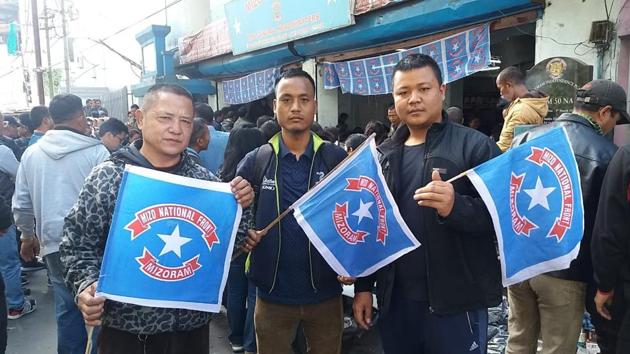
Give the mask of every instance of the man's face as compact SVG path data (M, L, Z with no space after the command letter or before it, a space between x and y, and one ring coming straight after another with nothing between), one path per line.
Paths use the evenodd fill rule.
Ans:
M19 137L18 127L14 125L5 123L5 125L3 129L3 135L10 138L15 139Z
M439 84L433 70L429 67L424 67L407 71L397 71L394 76L393 81L393 93L396 112L402 121L406 123L410 128L428 128L434 123L440 122L443 102L445 98L445 86Z
M274 112L277 116L279 125L285 130L293 134L297 134L310 130L314 120L314 116L317 108L317 103L314 97L314 91L309 79L302 77L293 77L280 80L276 89L276 98L273 103L274 107Z
M159 92L150 106L147 111L138 110L137 114L138 122L138 127L141 129L143 137L143 148L148 148L152 153L171 158L176 157L186 149L192 132L193 110L193 106L191 100L185 97L166 92Z
M392 125L397 125L400 123L400 119L397 113L396 112L395 106L392 106L388 108L387 113L388 119Z
M510 102L514 101L517 97L515 92L514 85L510 82L506 82L502 80L500 76L498 76L496 81L496 85L498 90L499 90L501 97L507 101Z
M606 106L599 109L598 114L599 112L599 118L597 121L604 134L608 134L611 130L612 131L617 123L621 119L621 115L618 111L613 110L611 106Z
M207 150L210 141L210 137L209 130L207 129L205 129L202 135L198 138L199 142L199 146L201 147L201 151Z
M122 147L123 142L127 139L127 135L123 132L115 135L111 132L107 132L101 137L101 141L107 148L111 152L116 151Z
M101 106L101 101L99 100L94 100L94 107L96 108L100 108Z

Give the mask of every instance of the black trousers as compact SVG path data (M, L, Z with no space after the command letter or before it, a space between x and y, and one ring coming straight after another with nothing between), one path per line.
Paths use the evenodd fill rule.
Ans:
M122 353L129 354L209 354L209 327L207 324L197 329L183 332L175 332L161 333L153 335L138 335L123 331L107 327L102 327L98 339L98 354L118 354Z
M609 309L612 317L611 321L607 320L599 315L595 307L593 300L596 290L594 286L589 286L586 304L587 310L590 314L598 336L597 341L602 354L626 354L630 352L630 284L621 284L616 286L612 305Z

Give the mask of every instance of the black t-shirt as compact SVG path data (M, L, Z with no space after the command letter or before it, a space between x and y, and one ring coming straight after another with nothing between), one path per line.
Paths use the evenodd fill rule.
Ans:
M396 261L395 270L395 288L406 298L417 301L428 301L426 258L421 229L422 225L421 214L421 208L413 198L415 191L422 187L422 178L424 171L424 162L425 144L420 144L411 146L404 146L401 169L401 189L398 199L398 206L403 219L409 227L412 232L422 245L413 251L403 256Z

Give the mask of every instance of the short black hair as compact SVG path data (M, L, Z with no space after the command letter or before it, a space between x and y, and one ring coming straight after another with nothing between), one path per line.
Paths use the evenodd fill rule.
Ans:
M212 108L212 107L205 103L201 102L198 102L194 104L194 111L195 117L197 117L201 118L205 120L207 125L208 124L213 123L214 119L214 112Z
M99 126L98 133L98 137L103 137L107 132L111 132L111 134L115 136L121 133L129 134L128 127L121 121L115 118L110 118L104 122Z
M369 138L366 136L367 135L354 133L354 134L349 135L347 139L345 140L345 144L346 148L351 148L353 152L356 148Z
M207 123L205 119L198 117L197 117L193 119L192 131L189 142L189 146L192 146L196 141L199 138L204 134L204 132L208 130Z
M267 122L271 120L274 120L274 117L266 115L261 115L263 116L258 117L256 121L256 124L258 128L260 128Z
M510 82L516 85L520 85L524 84L525 80L525 75L522 70L514 66L509 66L501 71L498 76L500 82Z
M307 79L311 85L313 89L313 94L316 95L316 88L314 80L309 73L300 68L292 68L285 71L276 79L274 87L274 91L277 96L277 89L278 85L281 80L286 79L297 77L302 77Z
M170 93L187 98L193 103L193 96L188 90L181 86L176 84L157 84L150 87L145 94L143 98L143 110L146 110L152 105L156 95L162 92L166 93Z
M262 133L266 141L270 139L279 132L281 131L281 127L275 119L272 119L267 121L263 123L259 129Z
M394 77L397 72L405 72L426 67L430 67L434 73L439 85L443 85L443 80L442 73L439 66L435 60L431 57L427 55L423 54L410 54L398 62L395 66L393 71L392 78Z
M36 106L31 109L30 113L30 117L28 127L30 130L34 130L38 128L42 123L44 118L49 117L50 115L48 108L49 107L43 106Z
M33 130L34 129L30 129L30 113L28 112L22 112L24 113L20 113L18 117L18 123L23 126L25 127L32 132Z
M130 107L130 109L135 109L133 108L138 109L141 108L136 104L132 104Z
M83 106L81 98L73 94L61 94L53 97L50 103L49 109L50 115L53 120L55 124L63 123L74 118L79 114L83 114Z

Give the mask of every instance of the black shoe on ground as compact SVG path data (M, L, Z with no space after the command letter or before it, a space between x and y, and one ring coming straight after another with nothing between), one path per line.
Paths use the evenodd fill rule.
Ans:
M45 264L39 261L35 260L34 261L26 262L22 264L21 271L24 272L32 272L41 270L46 268Z

